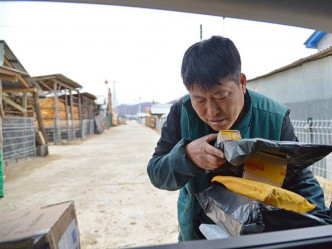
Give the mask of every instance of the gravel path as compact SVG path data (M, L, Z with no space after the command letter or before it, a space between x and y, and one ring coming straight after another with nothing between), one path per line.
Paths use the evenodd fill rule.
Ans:
M33 207L38 207L70 200L74 200L77 214L82 249L120 248L173 243L177 243L178 228L176 214L177 191L173 192L159 190L152 186L146 172L146 165L153 152L160 135L156 131L138 123L132 120L129 124L113 127L103 134L93 136L83 141L68 145L49 146L50 154L47 158L34 158L7 169L4 186L5 196L0 202L1 215L8 211L17 210L23 210Z

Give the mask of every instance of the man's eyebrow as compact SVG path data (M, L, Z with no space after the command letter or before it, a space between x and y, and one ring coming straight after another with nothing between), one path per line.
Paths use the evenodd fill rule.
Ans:
M193 98L205 98L203 96L195 95L189 95Z
M214 92L212 92L213 95L222 94L228 93L230 91L226 90L219 89Z

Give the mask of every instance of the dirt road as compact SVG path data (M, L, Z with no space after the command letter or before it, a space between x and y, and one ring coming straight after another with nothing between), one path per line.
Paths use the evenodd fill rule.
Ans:
M76 144L66 145L50 146L50 155L45 158L35 158L10 168L6 172L7 176L4 184L5 198L0 199L1 213L18 209L22 210L52 204L69 200L74 200L77 214L81 240L82 249L122 248L129 247L173 243L177 242L178 229L176 215L176 203L178 192L170 192L157 189L152 186L146 172L146 165L153 152L160 135L155 131L132 120L130 124L113 127L105 133L91 137L84 141Z

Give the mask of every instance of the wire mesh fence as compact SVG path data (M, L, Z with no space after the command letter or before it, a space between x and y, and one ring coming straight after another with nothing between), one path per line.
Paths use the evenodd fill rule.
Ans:
M103 132L111 127L111 122L108 118L108 117L103 115L99 115L94 118L94 119L96 127L96 133L99 134Z
M94 119L85 119L83 120L82 121L82 130L81 134L82 138L84 138L88 136L94 135L95 133L95 123Z
M35 133L35 129L34 118L28 117L6 117L2 119L3 121L2 125L3 139L3 162L6 164L16 163L18 160L36 156Z
M293 125L295 133L298 138L300 142L309 143L321 144L328 145L332 145L332 120L315 120L309 119L307 120L293 120L291 121ZM332 201L332 152L328 156L317 162L310 167L311 170L320 183L324 190L325 200L327 206L329 206Z
M47 137L47 141L51 143L55 143L63 141L72 141L76 139L77 139L76 133L80 133L80 128L76 128L63 126L55 126L53 127L45 127L46 137Z

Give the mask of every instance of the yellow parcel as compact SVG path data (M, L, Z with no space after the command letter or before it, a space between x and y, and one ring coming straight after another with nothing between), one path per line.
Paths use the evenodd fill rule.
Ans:
M315 207L315 205L310 203L303 197L293 192L274 186L256 181L246 179L237 177L225 176L217 176L212 179L212 182L215 181L222 183L224 185L231 191L256 200L260 201L269 205L288 210L293 211L300 213L304 213L313 210Z

